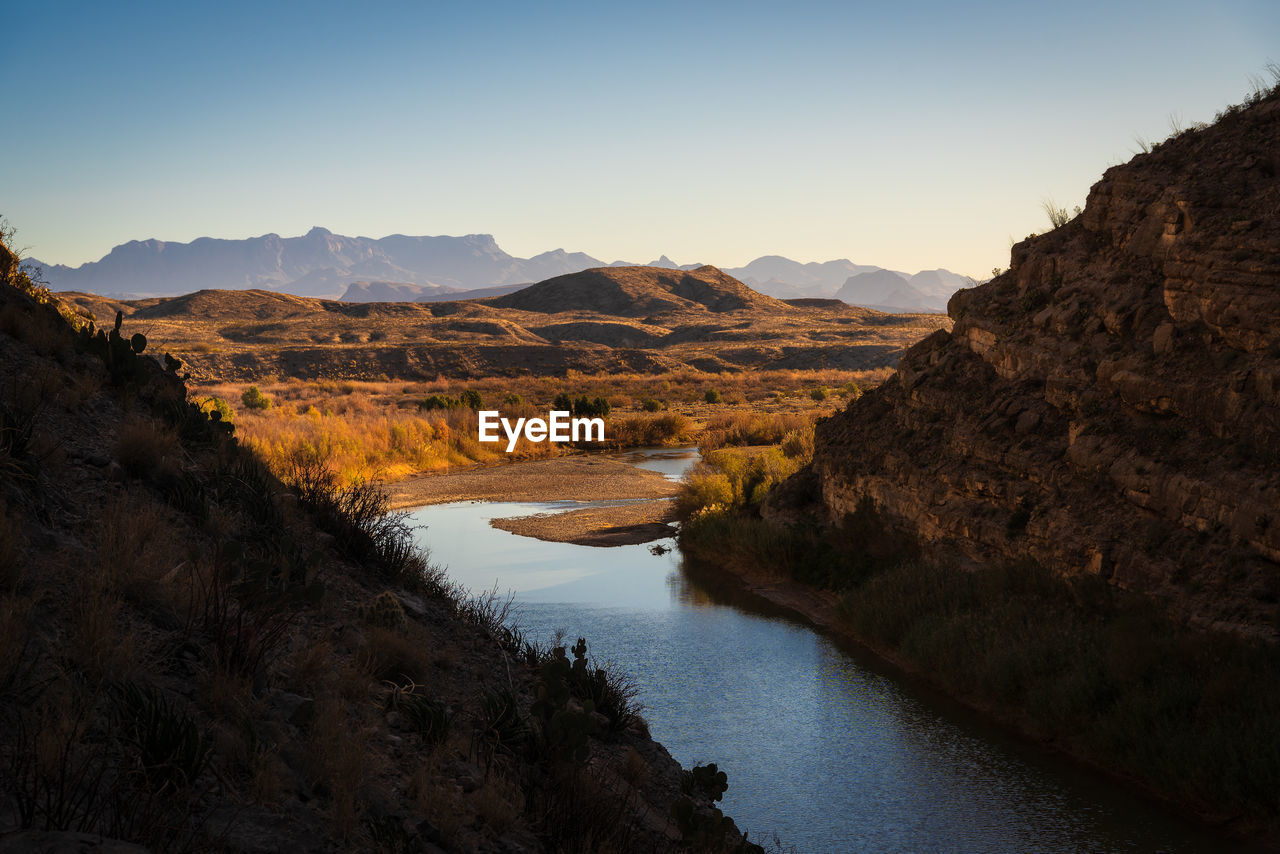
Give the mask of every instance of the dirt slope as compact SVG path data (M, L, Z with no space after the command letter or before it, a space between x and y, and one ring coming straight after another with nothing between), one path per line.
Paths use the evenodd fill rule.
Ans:
M562 668L501 625L502 602L468 599L410 549L411 537L370 491L340 491L315 468L288 489L218 423L187 402L184 384L129 338L98 342L73 334L54 305L16 271L16 259L0 245L0 650L0 844L6 850L99 850L102 835L146 846L107 845L100 850L261 852L420 851L706 850L707 832L735 842L695 783L691 791L697 812L681 826L671 808L684 794L685 774L624 705L625 683L596 671Z

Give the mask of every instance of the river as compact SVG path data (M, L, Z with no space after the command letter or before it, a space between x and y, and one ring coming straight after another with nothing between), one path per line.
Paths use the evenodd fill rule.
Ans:
M420 508L410 514L432 559L473 592L496 588L514 593L520 622L533 639L546 642L558 629L570 640L586 636L591 653L634 676L652 734L686 767L715 761L729 776L723 809L756 840L773 834L799 852L1224 852L1245 850L1098 774L1010 735L855 647L845 647L725 582L686 570L671 539L661 542L672 551L654 555L649 544L604 548L538 541L490 527L489 519L575 509L580 502L461 502ZM696 459L696 449L631 452L630 461L677 479Z

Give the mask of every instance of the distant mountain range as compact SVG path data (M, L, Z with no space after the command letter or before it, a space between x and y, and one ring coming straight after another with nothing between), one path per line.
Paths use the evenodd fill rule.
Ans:
M583 253L558 249L522 260L503 251L491 235L347 237L316 226L301 237L283 238L275 233L236 241L202 237L185 244L152 239L121 244L100 260L73 267L26 261L39 267L53 290L86 292L122 298L180 295L204 289L259 289L360 302L416 301L427 302L506 295L530 283L598 267L641 266L622 261L607 263ZM851 304L897 311L944 311L950 294L977 282L946 270L931 270L909 275L846 260L803 263L779 256L764 256L743 267L723 269L758 292L780 299L835 297ZM678 265L665 255L645 266L689 271L701 264Z

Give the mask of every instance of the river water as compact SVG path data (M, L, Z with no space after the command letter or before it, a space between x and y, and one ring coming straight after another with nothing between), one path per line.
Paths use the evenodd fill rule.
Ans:
M634 676L652 734L686 767L715 761L729 776L723 808L754 840L776 834L785 846L804 852L1218 852L1245 850L1104 778L986 724L974 714L888 668L855 647L847 649L721 579L683 567L672 540L661 541L672 551L654 555L649 544L604 548L538 541L490 527L489 519L561 511L584 506L576 502L463 502L422 508L410 514L432 559L473 592L494 588L514 593L521 624L533 639L546 642L559 629L569 641L586 636L591 653ZM695 448L626 454L632 462L675 479L697 459Z

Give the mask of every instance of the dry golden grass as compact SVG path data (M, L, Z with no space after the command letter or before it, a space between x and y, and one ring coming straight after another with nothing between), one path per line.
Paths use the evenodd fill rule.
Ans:
M645 760L635 748L628 746L625 752L622 773L623 779L632 786L639 788L643 787L648 781L651 775L651 770Z
M211 717L229 722L236 723L253 716L255 711L252 690L252 680L243 674L216 662L212 662L198 674L196 685L196 698L201 706Z
M121 600L94 581L77 586L62 652L73 668L94 684L106 684L137 680L150 670L150 658L143 637L130 625Z
M519 784L500 773L492 773L475 793L473 799L479 821L497 836L501 836L514 826L525 805L525 799Z
M417 683L425 681L430 672L431 655L419 642L395 630L374 626L365 630L366 642L360 652L363 669L379 680L401 683L407 680Z
M334 660L334 649L332 644L326 640L313 643L305 643L290 656L285 670L286 676L286 687L293 692L306 696L317 692L317 687L327 682L331 674Z
M35 602L30 598L0 595L0 650L5 650L5 656L0 661L0 684L14 690L21 690L21 677L26 670L23 654L28 646L34 642L31 626Z
M336 671L336 687L338 695L346 701L367 700L374 684L374 675L370 670L367 656L359 655L347 659L339 664Z
M406 789L406 796L417 812L425 816L438 830L442 841L449 850L453 850L462 841L465 829L472 819L459 787L444 776L435 763L418 766Z
M288 381L258 385L275 403L270 410L247 410L238 403L246 385L213 385L200 388L192 396L197 399L221 398L234 409L237 434L251 444L278 473L299 450L328 460L343 482L367 479L394 481L413 474L484 463L554 456L566 451L553 443L528 443L522 436L512 454L505 453L505 443L478 443L478 419L471 409L421 410L418 403L431 395L455 396L467 389L480 393L486 408L499 409L506 418L545 416L559 394L606 398L614 408L606 430L607 448L679 443L740 444L744 434L758 433L757 443L780 441L787 432L803 428L815 418L836 411L861 389L880 383L889 373L888 368L869 371L773 371L718 374L681 370L659 375L633 374L583 374L570 370L566 377L489 377L463 383L441 379L429 382ZM721 403L706 403L708 389L720 394ZM823 399L814 399L818 389L826 391Z
M154 581L167 569L159 560L153 549L158 537L166 530L169 523L168 514L161 504L143 490L128 490L115 500L107 503L99 518L95 538L98 571L102 573L105 583L114 590L131 581L141 580Z
M72 345L65 333L65 326L61 320L45 311L35 310L14 300L0 307L0 331L30 346L39 353L51 355L63 364L71 360Z
M136 416L126 421L120 428L114 448L115 457L128 473L137 477L147 477L159 471L178 468L181 450L177 436L170 429L163 427L148 417Z
M377 774L375 755L368 747L368 732L361 726L352 726L359 718L354 709L336 700L323 699L317 702L316 714L309 736L310 781L328 796L327 816L335 831L345 838L350 836L357 826L361 805L374 787Z
M20 586L26 577L26 561L24 557L26 542L21 519L16 511L10 508L4 503L0 501L0 595L13 594Z

